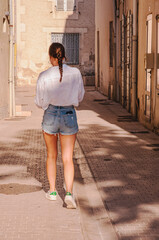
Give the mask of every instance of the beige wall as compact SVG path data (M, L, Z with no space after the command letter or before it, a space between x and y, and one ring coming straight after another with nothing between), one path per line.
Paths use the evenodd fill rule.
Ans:
M95 66L96 66L95 70L96 80L96 86L100 85L99 90L108 96L108 92L109 84L113 85L114 79L114 72L112 67L109 67L109 22L114 20L113 19L113 1L107 0L96 0L95 14L96 24L96 28L95 35L96 43L95 47L96 51L96 62ZM99 31L99 64L100 66L98 70L98 57L97 35L97 31ZM100 78L100 82L98 84L98 71L99 71Z
M94 39L95 23L94 24L95 6L94 1L90 0L77 0L77 7L75 12L57 12L55 9L55 0L33 0L17 0L17 20L16 18L17 24L17 84L28 84L35 83L37 79L38 74L50 66L48 55L48 49L51 43L51 33L65 33L63 32L72 33L80 33L80 54L79 59L80 63L79 67L84 75L94 75L94 61L95 43Z
M155 50L154 48L155 56L154 54L155 60L154 68L155 66L154 73L154 95L155 99L153 103L153 118L154 122L153 122L156 129L159 134L159 86L157 86L157 61L156 62L157 56L157 46L159 50L159 37L158 39L158 44L157 42L153 43L155 44L154 46ZM159 1L157 0L155 0L154 10L154 14L155 16L159 14ZM155 21L155 27L154 25L155 30L156 30L157 26L156 27L157 21L153 20ZM157 37L155 34L155 38L157 41ZM158 31L156 31L154 31L156 32ZM157 35L159 36L159 34ZM158 80L159 83L159 79ZM159 78L159 75L158 77Z
M138 47L137 62L138 64L137 69L138 73L137 78L137 99L136 104L138 101L137 108L137 113L139 121L149 128L159 132L159 88L157 88L157 73L156 75L157 69L157 39L156 32L157 26L156 15L159 14L159 0L138 0ZM96 85L98 88L98 70L100 73L100 85L99 90L108 96L109 92L109 84L114 85L115 82L114 79L115 74L114 73L115 67L113 62L113 68L109 67L109 22L114 21L113 16L113 1L105 0L96 0L96 10L95 14L96 20L96 71ZM151 119L148 119L145 115L145 99L146 77L145 65L144 62L146 50L146 24L147 16L152 12L152 51L154 54L154 68L150 71L152 72L151 77ZM117 50L120 57L120 63L117 67L119 71L119 77L120 103L125 104L125 106L128 110L132 111L133 102L132 101L133 88L132 87L132 77L131 74L129 80L130 82L130 90L129 97L130 101L128 103L127 99L128 87L127 72L132 65L133 58L130 62L131 65L128 65L129 61L125 57L125 75L124 82L122 82L121 47L121 30L119 25L119 48ZM125 0L123 6L123 1L118 1L119 5L119 24L122 20L122 13L127 17L130 9L133 14L133 0ZM129 33L126 22L125 24L125 47L126 57L130 48L127 45L127 35ZM100 63L98 68L98 52L97 35L97 31L99 31L100 39L100 49L99 53L100 57ZM124 89L124 99L122 96L122 89ZM132 50L132 57L133 55L133 48ZM123 99L126 102L123 103Z
M1 0L0 7L0 50L0 93L0 119L5 117L8 116L9 100L8 82L9 64L9 32L7 18L6 20L5 14L8 10L8 0ZM4 22L3 24L3 20L4 18Z
M157 45L156 30L157 28L156 23L157 23L156 19L156 15L159 14L159 2L154 0L148 0L145 2L144 0L140 0L139 3L139 32L138 43L139 47L138 56L138 96L140 104L138 111L138 119L148 127L152 129L159 129L159 97L158 92L159 94L159 89L157 89L157 83L156 85L157 80L156 71L156 49ZM146 24L147 16L152 13L152 53L154 53L154 68L150 70L152 71L151 78L151 121L145 117L145 112L144 114L145 106L145 100L146 78L146 73L144 63L144 59L146 51Z

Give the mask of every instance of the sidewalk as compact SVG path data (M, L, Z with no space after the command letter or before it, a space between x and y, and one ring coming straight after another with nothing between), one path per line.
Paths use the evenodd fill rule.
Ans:
M26 112L31 111L31 116L27 117L21 116L0 121L0 146L1 150L0 155L0 210L1 214L0 223L0 240L10 240L14 239L27 240L79 240L84 240L117 239L112 225L109 219L103 203L99 194L95 183L90 172L88 165L83 153L80 149L78 142L76 144L74 153L75 171L75 175L74 194L76 198L78 206L76 210L69 210L63 207L64 192L63 185L63 168L60 151L57 163L57 183L58 199L55 203L50 201L45 198L45 193L49 187L45 169L46 152L42 134L41 133L41 123L43 111L35 106L34 101L35 87L18 87L16 91L16 104L22 106L23 116ZM96 204L102 210L102 214L95 213L95 208ZM84 179L88 180L89 184L84 185ZM107 224L107 229L102 225ZM94 196L94 191L97 194ZM102 220L100 216L104 218Z
M85 99L78 110L78 113L81 131L78 135L78 140L87 160L90 169L95 182L111 221L117 234L119 239L126 240L159 240L159 152L159 137L145 128L139 123L132 120L130 114L118 104L112 101L108 100L104 96L90 88L87 92Z
M41 240L115 240L119 239L124 240L159 240L159 188L158 184L159 176L159 137L146 129L140 124L131 120L130 114L118 104L108 100L102 95L94 90L92 87L86 88L86 95L84 100L77 110L78 118L80 129L74 152L75 172L75 177L74 192L78 206L76 210L69 210L63 207L64 190L63 189L63 167L60 152L57 164L57 189L59 194L57 202L51 202L45 199L45 192L49 189L45 166L46 152L44 143L40 128L43 111L39 109L34 105L33 101L35 93L35 87L17 87L16 100L17 105L21 105L23 111L32 111L31 117L17 117L0 121L0 159L1 163L0 168L0 210L1 214L0 223L0 240L8 240L17 239L30 240L34 239Z

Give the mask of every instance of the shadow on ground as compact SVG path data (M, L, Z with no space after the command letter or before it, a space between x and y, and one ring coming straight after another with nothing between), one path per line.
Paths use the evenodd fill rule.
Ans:
M81 122L81 129L78 135L78 140L87 160L90 169L95 180L105 206L108 211L111 221L114 226L120 240L136 240L140 239L147 240L159 240L159 175L158 171L159 167L159 158L158 151L156 147L158 143L148 131L144 136L142 133L129 133L142 131L146 130L136 122L130 121L128 122L118 121L118 115L121 121L123 115L128 115L126 111L116 105L116 103L108 104L101 104L93 102L93 95L82 103L78 111L85 116L86 121ZM46 174L46 151L41 130L29 129L19 132L16 138L16 142L6 143L0 142L0 159L1 165L20 166L24 166L27 168L24 174L16 177L23 179L26 173L40 182L44 191L48 190L49 186ZM63 168L60 153L57 163L57 189L62 200L64 196L63 181ZM84 198L79 199L80 206L87 215L91 218L94 210L100 218L101 207L96 207L96 209L92 209ZM88 176L84 180L76 162L75 166L76 176L76 181L82 185L86 182L91 184L92 179ZM8 191L4 194L12 194L14 189L19 187L16 185L8 185L9 191L5 185L1 185L0 189L0 193L4 193L4 188ZM0 178L4 181L14 173L0 174ZM37 191L37 188L33 186L30 191ZM94 121L97 117L99 121ZM25 188L24 192L29 191Z
M0 176L0 180L4 182L10 182L7 184L0 184L0 193L11 194L17 194L41 190L42 187L45 192L49 189L49 185L48 180L46 174L46 151L42 134L41 130L27 129L29 130L20 131L16 137L16 141L6 144L0 142L0 153L1 151L0 157L1 167L3 171L1 169ZM64 194L61 189L63 189L63 170L62 165L60 161L60 156L57 162L57 188L60 192L60 194ZM33 185L27 185L27 179L34 178L42 184L40 188L39 184L33 183ZM15 166L19 166L19 169L13 167ZM12 179L17 182L13 183L12 184ZM21 184L18 183L23 183L23 187Z
M84 101L78 109L81 115L85 113L87 117L86 121L83 120L81 124L81 129L78 135L78 139L88 162L91 171L101 195L106 208L120 239L125 240L145 239L158 240L159 238L159 170L159 153L156 147L158 146L159 140L156 143L156 137L153 138L153 135L137 122L132 121L127 117L128 121L118 121L119 117L129 115L124 109L115 103L102 105L100 104L102 100L97 103L93 102L93 94L87 95L87 101ZM112 101L105 100L109 103ZM95 123L95 118L98 119Z

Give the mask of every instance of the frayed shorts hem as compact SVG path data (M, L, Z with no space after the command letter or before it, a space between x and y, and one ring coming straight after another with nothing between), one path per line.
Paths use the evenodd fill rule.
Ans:
M76 130L76 131L69 133L67 133L63 132L65 133L61 132L51 133L49 131L42 129L43 132L48 134L51 135L59 135L57 134L66 135L68 136L69 135L73 135L79 132L79 129Z

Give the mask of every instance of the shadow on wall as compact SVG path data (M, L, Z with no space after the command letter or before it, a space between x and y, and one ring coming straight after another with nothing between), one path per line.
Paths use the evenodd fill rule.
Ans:
M77 24L78 20L72 20L72 17L75 14L69 15L66 21L65 28L65 32L63 33L51 33L51 42L58 42L64 45L66 53L66 59L67 57L66 64L67 64L71 66L74 66L79 68L81 72L83 77L84 85L91 86L95 86L95 59L94 48L92 51L92 47L86 47L85 42L85 37L87 41L88 36L86 37L84 33L77 32L77 30L72 30L72 32L69 32L66 30L70 28L75 29L82 29L81 23ZM81 12L78 12L80 19ZM83 4L83 1L81 4L79 1L78 5ZM87 28L87 26L83 26L83 28ZM94 41L94 39L90 40L90 42Z

